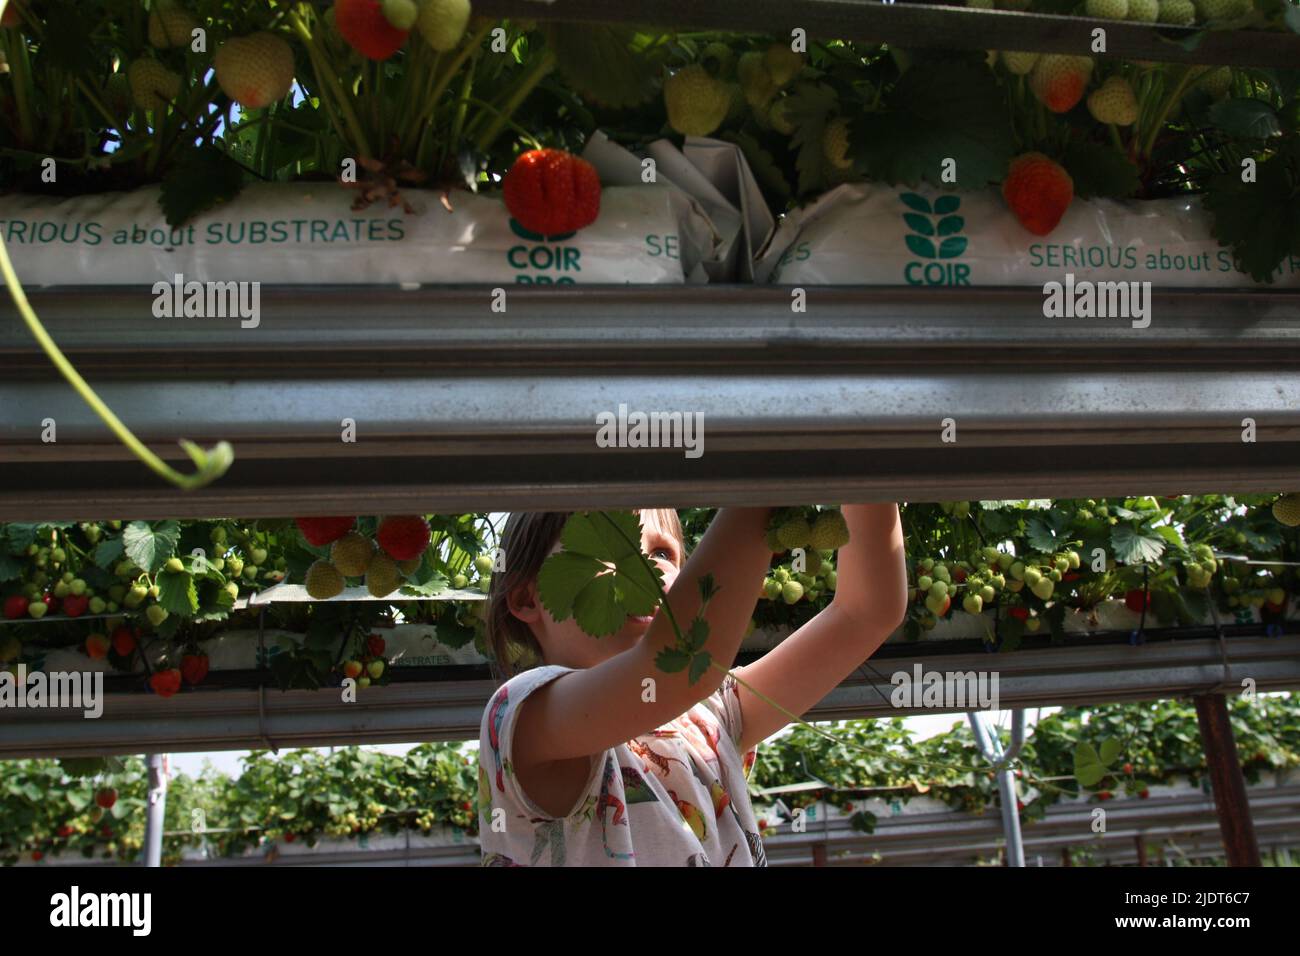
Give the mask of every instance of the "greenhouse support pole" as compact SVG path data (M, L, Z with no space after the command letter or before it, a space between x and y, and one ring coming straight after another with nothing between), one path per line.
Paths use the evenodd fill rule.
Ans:
M1006 866L1023 868L1025 864L1023 842L1020 827L1018 800L1014 773L1010 765L1018 756L1024 742L1025 714L1024 709L1014 709L1012 713L1012 743L1007 750L1003 751L1000 740L987 723L988 715L984 712L969 712L968 718L980 750L987 760L993 765L1000 793L1002 817L1006 847Z
M165 754L149 754L147 758L148 770L148 800L144 847L144 867L161 867L162 842L166 801L167 779L167 759Z
M1200 732L1208 766L1228 866L1260 867L1261 860L1249 804L1224 695L1220 694L1205 694L1194 697Z

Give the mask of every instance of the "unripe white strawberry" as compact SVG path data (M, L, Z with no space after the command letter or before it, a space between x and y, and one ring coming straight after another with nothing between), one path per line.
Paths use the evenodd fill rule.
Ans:
M1088 16L1101 19L1122 20L1126 19L1128 15L1129 0L1086 0L1085 9Z
M148 20L148 41L154 47L160 49L189 46L192 40L192 31L200 26L198 21L187 11L169 2L154 7L150 12Z
M849 155L848 120L843 117L838 117L827 124L823 132L822 145L823 155L826 161L836 170L845 171L853 167L853 162Z
M269 32L260 32L250 36L233 38L224 42L213 58L216 76L221 89L244 108L262 108L285 97L291 88L294 80L294 56L289 44L277 35Z
M450 51L457 46L465 32L471 10L470 0L422 0L417 21L419 31L431 48L440 52Z
M1191 0L1158 0L1159 11L1158 22L1176 25L1191 25L1195 23L1196 17L1195 7Z
M1231 20L1241 17L1250 12L1252 6L1249 0L1195 0L1195 7L1199 18L1202 22L1213 21Z
M1113 124L1119 126L1127 126L1136 121L1138 114L1138 104L1132 88L1126 80L1118 76L1110 76L1099 88L1089 95L1087 102L1089 111L1098 122Z
M181 77L154 59L139 59L130 64L127 74L132 96L137 106L145 110L157 113L165 112L169 102L179 95L181 87Z
M1128 13L1127 17L1128 21L1153 23L1157 21L1159 14L1159 5L1158 0L1128 0Z
M1009 72L1015 75L1028 75L1042 54L1036 52L1008 51L1004 50L1000 53L1003 64Z

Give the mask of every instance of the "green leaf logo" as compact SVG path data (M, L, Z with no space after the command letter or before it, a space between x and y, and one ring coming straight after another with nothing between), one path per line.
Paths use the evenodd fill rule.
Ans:
M958 235L964 227L964 217L954 214L960 206L960 197L948 194L938 197L933 206L923 197L914 193L906 192L898 194L900 199L912 211L903 213L903 218L910 232L904 237L907 247L916 256L931 259L949 259L959 257L966 251L968 240ZM943 237L937 249L931 237Z

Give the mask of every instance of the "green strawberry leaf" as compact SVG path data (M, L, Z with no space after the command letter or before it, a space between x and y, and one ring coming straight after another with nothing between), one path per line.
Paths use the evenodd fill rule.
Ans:
M1060 549L1068 538L1066 533L1070 522L1070 517L1058 511L1047 511L1029 517L1025 524L1026 540L1036 550L1044 552L1052 552Z
M571 86L590 102L614 108L634 107L649 100L656 92L666 50L667 37L639 32L633 27L622 25L550 22L542 26L549 48L554 52L559 69Z
M156 576L155 581L159 588L158 603L171 614L175 614L187 617L191 616L198 610L199 604L197 590L192 575L185 571L175 572L163 571Z
M180 534L180 527L177 521L169 520L154 524L142 521L133 521L123 530L122 539L127 556L139 567L151 573L155 572L164 565L169 558L173 556Z
M11 580L20 576L25 566L15 558L0 550L0 583Z
M1119 199L1131 197L1140 186L1139 170L1124 154L1112 146L1088 141L1078 141L1069 146L1062 158L1062 164L1074 182L1074 194L1080 198L1101 197Z
M593 636L600 637L614 634L624 625L628 613L624 605L624 596L615 575L606 573L593 578L575 597L573 611L575 621L584 632Z
M1234 137L1264 139L1281 135L1281 125L1276 111L1269 103L1253 98L1229 98L1213 104L1208 111L1208 118L1215 127Z
M693 684L697 682L708 669L711 663L712 659L708 652L699 652L692 657L690 664L689 679L689 683Z
M182 159L168 172L163 181L159 198L159 204L169 225L176 227L219 203L232 199L242 190L244 170L217 147L206 145L185 152Z
M663 648L655 658L658 669L666 673L675 673L684 670L692 661L691 655L683 651L673 648Z
M1241 268L1259 282L1272 282L1276 271L1287 254L1300 255L1300 190L1297 186L1292 161L1284 151L1257 165L1255 183L1242 183L1240 168L1211 178L1202 204L1213 214L1212 232L1221 245L1230 247Z
M1110 766L1120 754L1121 748L1120 741L1116 738L1107 738L1102 741L1099 754L1101 762L1106 766Z
M1089 742L1080 742L1074 752L1074 770L1075 778L1082 787L1093 787L1107 775L1107 769L1094 747Z
M124 545L121 537L115 537L101 540L93 553L92 559L97 566L109 571L121 558L124 553Z
M927 62L924 69L914 68L906 71L885 99L884 110L856 117L851 132L851 154L863 158L869 176L894 184L918 185L922 180L943 188L951 186L941 180L945 159L955 160L957 181L961 189L978 189L1002 179L1014 149L1003 87L983 65L955 60Z
M587 555L566 551L548 556L538 573L538 591L543 604L557 622L566 620L573 615L575 603L579 594L596 576L607 568L603 563Z
M1112 552L1116 560L1132 565L1158 561L1168 547L1165 538L1151 529L1148 524L1136 527L1126 524L1119 524L1112 527L1110 536Z
M786 101L786 116L795 128L790 140L791 149L797 150L796 167L799 173L798 190L800 195L823 190L828 181L828 173L822 145L826 124L839 102L836 92L829 85L804 81L796 84Z

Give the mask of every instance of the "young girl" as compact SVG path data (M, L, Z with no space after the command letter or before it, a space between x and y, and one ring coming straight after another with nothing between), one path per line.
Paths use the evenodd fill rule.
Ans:
M746 785L759 743L786 725L788 717L732 678L711 667L692 685L686 672L664 673L655 664L656 655L676 639L666 614L629 618L618 634L597 639L581 631L572 618L557 623L538 599L537 575L545 558L556 551L568 513L517 513L510 516L501 540L506 568L492 577L487 634L504 681L486 707L481 726L479 782L480 839L484 865L585 866L766 866L766 859ZM875 651L904 618L907 594L905 558L897 505L844 506L851 541L839 552L837 589L830 605L756 662L733 670L741 680L796 715L808 711ZM769 509L721 509L688 561L678 515L672 510L642 510L642 550L661 570L669 605L682 628L700 612L699 579L711 573L718 590L703 613L710 630L704 649L724 668L733 663L773 554L764 541ZM512 661L539 665L516 673Z

